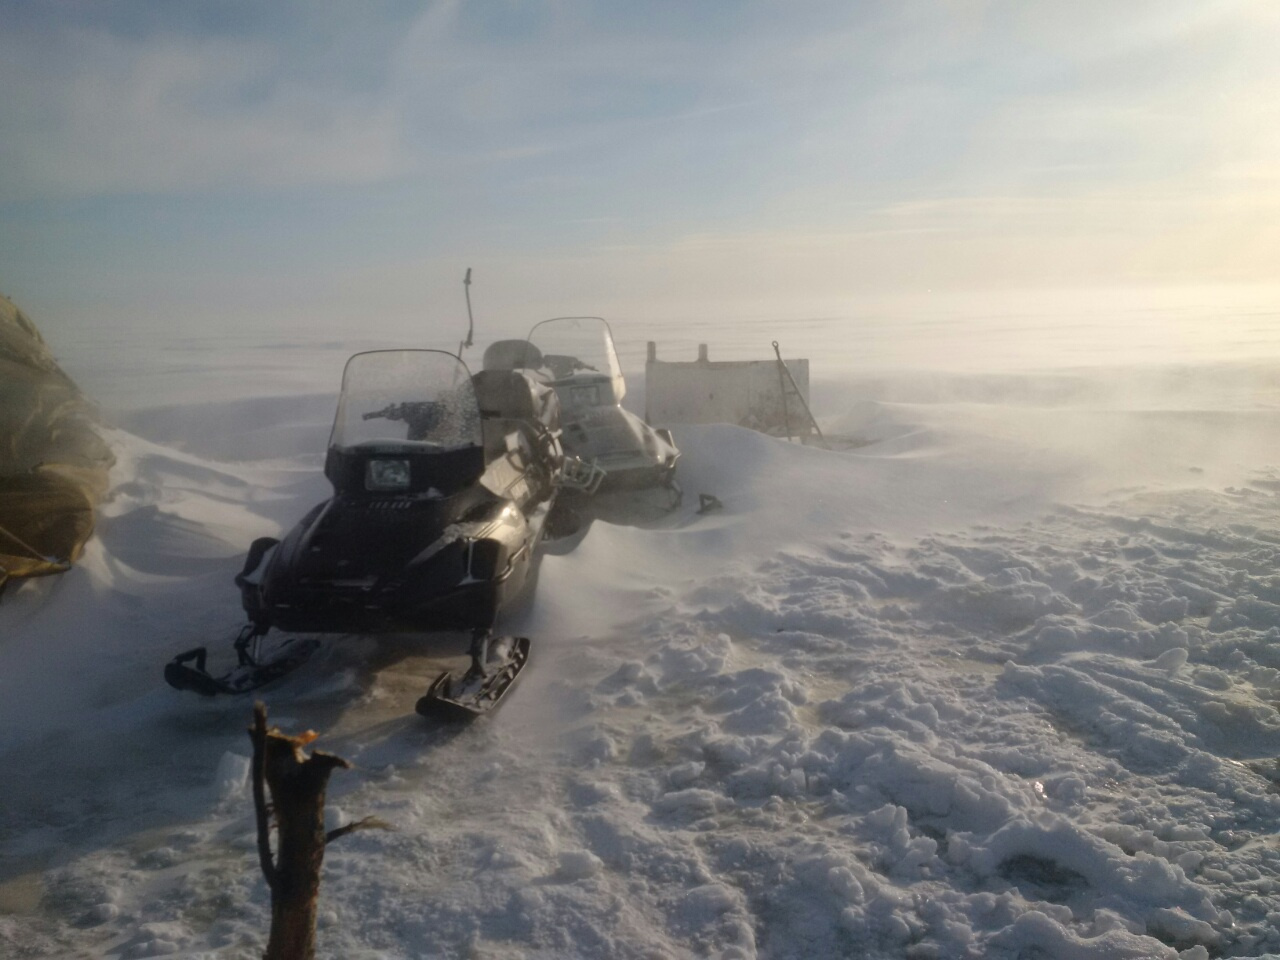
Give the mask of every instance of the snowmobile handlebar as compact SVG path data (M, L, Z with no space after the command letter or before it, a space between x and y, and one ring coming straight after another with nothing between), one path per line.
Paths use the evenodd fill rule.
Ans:
M398 404L389 404L382 409L377 411L367 412L362 415L363 420L381 419L398 420L404 419L404 409L406 405L403 403Z
M584 371L598 372L597 368L580 360L576 357L568 355L544 354L542 358L543 363L552 373L556 379L566 378L579 371Z
M444 415L440 403L433 401L418 401L412 402L392 403L380 410L363 413L362 420L385 419L393 421L406 421L408 425L408 439L414 441L425 440L429 438L433 429L437 427Z

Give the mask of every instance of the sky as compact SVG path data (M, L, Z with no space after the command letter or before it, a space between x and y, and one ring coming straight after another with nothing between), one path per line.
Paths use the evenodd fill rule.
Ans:
M1004 0L697 2L371 0L365 3L0 0L0 287L47 330L107 325L149 329L297 323L388 332L410 324L457 325L465 314L459 280L473 266L475 303L499 324L578 312L666 318L850 316L874 298L1121 288L1245 287L1272 282L1280 228L1280 7L1268 0L1008 2Z

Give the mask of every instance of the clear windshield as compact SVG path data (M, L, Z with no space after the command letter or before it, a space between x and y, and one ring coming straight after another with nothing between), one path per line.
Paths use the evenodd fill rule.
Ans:
M542 366L549 371L557 382L588 374L594 377L604 376L610 379L615 401L621 401L626 389L609 326L603 319L594 317L567 317L544 321L536 325L529 334L528 340L536 346L542 355Z
M355 354L346 365L330 446L345 449L363 445L447 450L482 444L479 410L468 369L460 359L446 352L423 350L389 350Z

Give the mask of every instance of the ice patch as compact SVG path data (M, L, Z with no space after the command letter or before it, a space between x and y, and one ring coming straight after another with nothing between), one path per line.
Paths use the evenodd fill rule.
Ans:
M250 758L231 752L225 752L219 760L212 782L212 790L215 800L221 803L242 797L247 787L251 764Z

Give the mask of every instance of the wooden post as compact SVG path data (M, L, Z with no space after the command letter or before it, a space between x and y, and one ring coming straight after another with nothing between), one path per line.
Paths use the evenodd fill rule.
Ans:
M334 769L351 767L344 758L318 751L308 756L302 749L317 737L313 732L291 737L267 726L267 708L259 701L254 708L254 726L248 730L253 744L253 793L257 820L259 860L272 898L272 919L265 960L314 960L316 948L316 919L321 867L326 843L356 829L383 828L387 825L371 817L325 833L324 806L327 782ZM278 834L277 853L273 861L270 838L270 818L273 813ZM265 796L268 787L273 801L270 810Z

